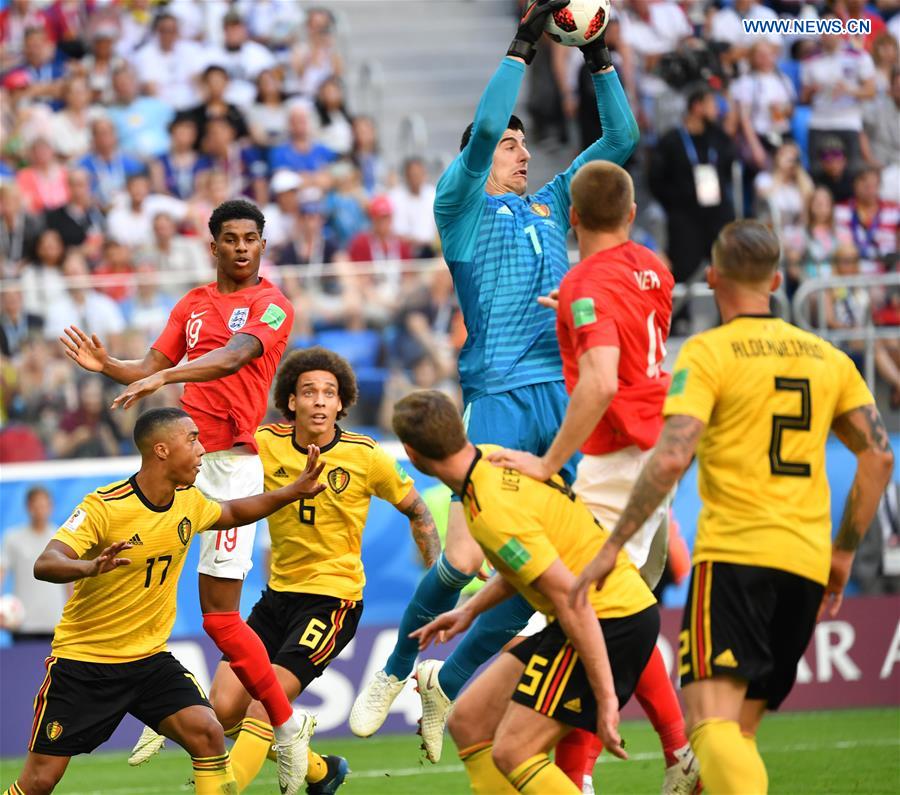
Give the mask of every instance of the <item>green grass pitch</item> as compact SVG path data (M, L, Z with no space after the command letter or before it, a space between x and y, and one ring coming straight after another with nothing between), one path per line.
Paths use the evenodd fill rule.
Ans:
M900 709L874 709L771 715L764 721L758 740L769 774L771 794L817 793L874 795L900 792ZM415 735L392 735L368 739L332 740L313 744L321 753L340 753L348 758L353 772L340 791L349 795L401 795L426 792L430 795L463 795L468 792L467 780L448 736L444 748L444 758L438 766L421 762ZM123 753L100 753L75 758L57 792L61 795L109 795L131 793L143 795L169 795L186 791L184 785L190 773L189 759L178 749L167 748L160 756L136 770L128 767ZM647 721L622 723L621 731L632 759L627 762L605 758L595 771L597 793L656 794L659 790L662 769L658 743ZM269 763L260 777L246 792L255 794L278 792L273 765ZM19 770L20 759L0 759L0 786L7 787Z

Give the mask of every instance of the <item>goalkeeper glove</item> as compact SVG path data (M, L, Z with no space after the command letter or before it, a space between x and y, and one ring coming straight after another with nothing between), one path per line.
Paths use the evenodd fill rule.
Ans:
M580 48L589 71L593 74L601 70L612 66L611 56L606 44L604 34L602 34L594 40Z
M547 19L552 13L568 5L569 0L534 0L525 9L522 16L514 39L508 48L507 55L521 58L529 65L532 61L536 52L536 44L544 31Z

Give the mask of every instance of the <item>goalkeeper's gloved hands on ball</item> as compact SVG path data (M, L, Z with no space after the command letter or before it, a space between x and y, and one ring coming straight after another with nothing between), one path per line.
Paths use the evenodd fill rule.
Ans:
M601 70L612 66L611 56L605 41L605 34L601 33L598 37L589 43L579 48L583 54L586 65L591 73L595 73Z
M507 52L508 56L520 57L529 65L532 61L536 52L536 45L544 32L548 16L569 4L569 0L533 0L525 9L522 16L514 39Z

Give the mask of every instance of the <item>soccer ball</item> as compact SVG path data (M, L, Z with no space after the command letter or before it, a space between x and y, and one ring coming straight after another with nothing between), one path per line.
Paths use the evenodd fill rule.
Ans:
M0 595L0 629L4 629L10 631L15 631L22 625L25 615L25 609L21 600L16 596L12 594Z
M584 46L597 38L605 31L610 17L610 0L570 0L568 5L552 13L547 20L545 30L552 40L567 46Z

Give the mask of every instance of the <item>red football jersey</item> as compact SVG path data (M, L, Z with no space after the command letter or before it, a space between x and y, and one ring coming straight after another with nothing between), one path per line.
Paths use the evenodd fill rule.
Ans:
M270 387L293 325L294 311L290 302L278 288L264 278L257 285L229 294L220 293L215 283L197 287L186 294L173 308L166 326L153 347L176 364L185 356L191 361L211 351L225 346L235 333L249 334L260 340L264 353L233 374L213 381L185 384L182 405L199 427L201 443L208 452L229 449L237 444L246 444L257 450L254 434L266 412Z
M656 443L663 424L662 409L671 378L662 368L671 318L673 277L662 261L647 248L630 241L590 256L572 269L561 282L557 328L567 391L571 393L578 379L578 360L585 351L597 346L614 346L620 349L617 394L582 449L584 454L601 455L634 445L645 451Z

